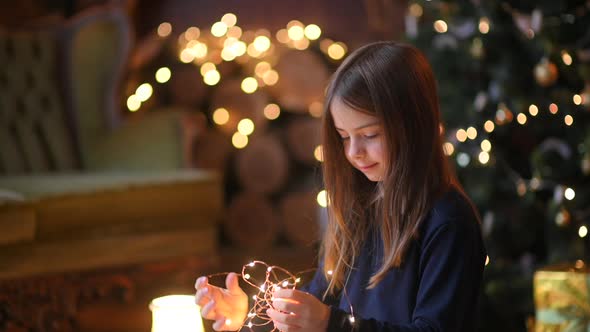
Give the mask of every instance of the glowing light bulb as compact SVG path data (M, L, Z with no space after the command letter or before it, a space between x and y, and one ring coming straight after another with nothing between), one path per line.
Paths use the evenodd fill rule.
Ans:
M482 150L486 152L490 152L492 147L491 142L489 140L485 139L481 142L480 146Z
M256 79L252 77L247 77L242 81L241 85L241 89L246 93L249 94L253 93L257 90L258 86L258 83Z
M412 3L414 4L410 5L409 10L410 14L415 17L421 17L423 14L423 10L422 6L416 3Z
M303 39L305 36L303 27L299 25L295 25L289 28L288 28L287 32L290 39L295 41Z
M449 142L445 142L443 145L443 150L445 154L445 155L449 156L453 154L455 149L454 148L453 144Z
M575 198L575 191L571 188L567 188L564 193L564 195L566 199L571 201L572 200Z
M253 44L256 50L261 53L266 51L270 48L271 44L270 40L268 37L264 36L259 36L254 39Z
M202 76L205 76L209 71L216 70L216 65L211 62L206 62L202 64L200 68L200 72Z
M238 132L237 132L232 135L232 143L235 148L240 149L241 149L247 146L248 142L248 136L246 136Z
M188 63L192 62L195 58L195 56L191 49L186 49L185 47L180 53L179 57L180 61L184 63Z
M254 71L257 76L261 77L268 71L272 69L271 64L266 61L260 61L255 67Z
M289 36L288 35L288 31L285 29L282 29L278 30L275 36L277 40L281 43L285 44L289 42L290 40Z
M251 276L249 274L245 274L244 277L246 279L250 279Z
M483 151L479 153L478 159L481 164L487 164L490 158L490 156L488 152Z
M142 102L144 102L150 98L153 92L153 90L152 86L148 83L143 83L136 89L136 93L135 94L139 99Z
M486 256L485 266L487 266L488 265L490 261L490 257L488 256Z
M438 20L434 22L434 27L435 31L439 33L443 33L447 32L448 28L447 24L445 21L441 20Z
M581 226L578 231L578 234L580 238L583 238L587 236L588 232L588 228L585 226Z
M573 97L573 101L575 105L579 105L581 104L583 100L581 96L579 94L575 94Z
M457 157L457 161L458 165L462 167L465 167L469 164L471 159L468 154L467 154L463 152L459 153Z
M230 116L229 112L224 108L217 108L213 113L213 121L218 125L222 125L226 124L229 120Z
M228 27L224 22L215 22L212 26L211 28L211 32L213 36L217 37L221 37L227 33Z
M469 127L466 131L467 137L472 140L474 140L477 136L477 130L473 127Z
M571 126L573 124L574 120L572 116L571 115L567 115L564 117L564 121L567 126Z
M280 115L280 109L278 105L273 103L274 104L269 104L264 108L263 112L265 117L270 120L274 120L278 118Z
M141 106L141 100L134 94L130 96L129 96L126 103L129 110L129 111L134 112L138 110Z
M170 23L168 22L162 22L158 27L157 32L160 37L166 37L171 34L172 30L172 27Z
M526 124L527 120L527 118L525 114L523 113L519 113L517 116L517 122L522 125Z
M538 108L535 104L531 104L528 109L531 116L536 116L538 113Z
M307 38L311 40L317 40L321 35L321 31L320 27L314 24L310 24L306 26L304 30L304 33Z
M484 128L486 132L491 133L495 129L495 125L491 120L487 120L484 125Z
M456 136L457 140L461 142L465 142L467 139L467 132L463 129L459 129L458 131L457 129Z
M241 56L246 53L247 49L246 43L242 41L240 41L234 38L228 38L224 44L225 45L224 49L222 52L222 58L223 56L223 52L228 52L231 54L231 58L233 58ZM229 62L232 59L228 59Z
M558 108L557 104L553 103L551 103L549 107L550 113L552 114L556 114L558 112Z
M159 83L166 83L171 77L171 72L169 68L167 67L162 67L158 69L155 74L156 81Z
M568 52L564 50L561 53L562 60L565 65L570 66L572 64L573 60L571 56Z
M205 83L208 85L212 86L215 85L220 81L221 77L220 73L216 70L210 70L205 74L203 78Z
M221 19L221 23L222 21L227 27L231 27L235 25L237 22L237 17L235 14L231 13L225 13Z
M262 79L265 84L270 86L274 85L278 82L279 78L279 75L277 71L273 70L270 70L263 74L263 75Z
M195 40L199 38L200 34L200 29L196 27L189 27L185 32L185 39L190 40Z
M338 42L332 44L328 47L327 52L329 57L335 60L339 60L343 58L346 53L346 49L343 43Z
M323 156L322 147L323 146L319 145L314 149L314 156L317 161L323 162Z
M488 18L486 17L482 17L479 21L479 29L480 33L485 34L486 34L489 32L490 28L490 23Z
M194 57L198 59L202 59L206 57L208 53L208 48L206 44L200 42L196 42L190 48L192 53Z
M318 204L322 207L327 207L327 194L325 190L321 190L317 195L316 199Z
M238 39L242 36L242 32L243 33L241 28L237 26L231 26L228 30L226 34L229 37Z
M245 119L240 120L237 127L238 131L239 132L243 135L247 136L253 133L253 132L255 128L254 123L251 119L247 118L243 118Z

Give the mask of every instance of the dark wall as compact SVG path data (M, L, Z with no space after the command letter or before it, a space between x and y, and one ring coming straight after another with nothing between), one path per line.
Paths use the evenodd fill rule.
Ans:
M353 45L371 40L395 38L403 26L404 11L407 1L395 0L246 0L140 0L136 9L136 22L138 35L143 35L164 21L171 22L177 31L183 30L190 26L209 27L226 13L231 12L238 16L238 25L244 29L266 28L273 32L285 26L290 20L297 19L306 24L314 23L319 25L323 31L323 35L331 39L344 41ZM381 16L376 18L367 16L369 11L367 6L373 6ZM370 26L370 21L374 22L380 19L385 22L380 30Z

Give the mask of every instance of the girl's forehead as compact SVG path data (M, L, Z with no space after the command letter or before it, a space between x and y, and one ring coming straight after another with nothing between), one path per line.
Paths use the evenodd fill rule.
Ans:
M377 117L367 112L363 112L353 108L339 98L334 98L330 105L330 110L333 121L336 128L348 130L356 129L372 125L376 125L380 123Z

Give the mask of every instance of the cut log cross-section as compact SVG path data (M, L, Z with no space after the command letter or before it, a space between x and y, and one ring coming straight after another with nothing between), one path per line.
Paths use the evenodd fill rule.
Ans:
M274 193L281 189L288 179L289 162L287 153L277 137L269 135L253 138L251 143L243 150L238 153L236 164L236 169L237 177L241 185L248 191L258 193L269 194Z
M278 231L278 219L273 207L269 201L264 196L250 192L243 192L234 198L228 209L228 214L224 224L224 228L226 233L232 242L237 246L243 248L267 248L272 246Z

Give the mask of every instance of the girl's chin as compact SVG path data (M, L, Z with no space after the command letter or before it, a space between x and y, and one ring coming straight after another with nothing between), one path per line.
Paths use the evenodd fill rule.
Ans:
M372 181L373 182L378 182L382 180L382 176L374 173L364 173L368 180Z

